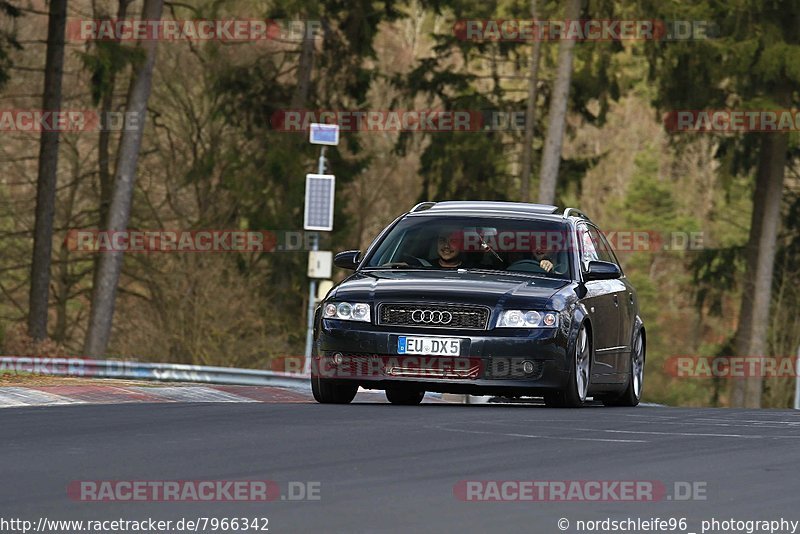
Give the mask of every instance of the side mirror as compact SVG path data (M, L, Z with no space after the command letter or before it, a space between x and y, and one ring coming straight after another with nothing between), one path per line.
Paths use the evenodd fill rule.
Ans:
M602 261L589 261L588 269L584 274L586 281L599 280L608 280L617 279L622 276L621 270L615 263Z
M350 250L348 251L344 251L336 254L334 258L334 265L338 267L351 270L355 270L358 266L359 262L360 250Z

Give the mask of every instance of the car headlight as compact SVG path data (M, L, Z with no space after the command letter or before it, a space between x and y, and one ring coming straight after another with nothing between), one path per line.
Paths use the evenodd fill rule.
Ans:
M521 328L547 328L556 327L558 322L557 315L553 312L526 310L504 310L498 318L496 327Z
M339 303L327 303L324 308L323 313L324 318L369 322L371 321L370 306L365 303L355 303L341 302Z

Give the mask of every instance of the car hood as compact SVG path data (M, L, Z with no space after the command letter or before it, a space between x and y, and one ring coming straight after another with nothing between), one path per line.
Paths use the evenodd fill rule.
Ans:
M371 302L439 302L466 303L492 306L523 301L530 307L545 307L552 295L570 282L542 277L515 276L497 272L455 271L445 271L383 270L381 271L363 271L353 274L334 289L328 297L337 300Z

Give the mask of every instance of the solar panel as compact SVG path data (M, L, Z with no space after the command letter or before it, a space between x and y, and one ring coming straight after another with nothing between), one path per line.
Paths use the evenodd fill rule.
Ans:
M306 174L305 200L304 219L304 230L332 231L333 227L335 176L322 174Z

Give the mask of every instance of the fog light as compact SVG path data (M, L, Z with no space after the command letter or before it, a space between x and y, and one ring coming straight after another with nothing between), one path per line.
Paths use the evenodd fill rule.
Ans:
M337 365L339 365L343 363L343 355L340 353L335 353L332 358L333 363Z
M522 364L522 368L524 373L529 374L533 373L534 369L534 363L530 361L523 361Z

